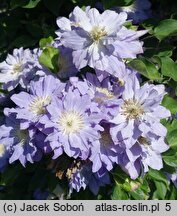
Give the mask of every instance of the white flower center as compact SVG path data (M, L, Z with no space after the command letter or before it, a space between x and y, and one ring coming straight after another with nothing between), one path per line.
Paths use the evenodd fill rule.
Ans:
M90 36L94 43L95 42L99 42L100 39L107 35L107 33L105 29L105 27L95 26L94 26L91 31L90 34Z
M62 128L64 134L76 133L80 131L83 127L84 125L84 121L83 116L78 113L75 111L66 111L62 113L59 119L58 123Z
M140 117L144 112L143 108L142 107L136 100L130 99L128 100L126 100L122 107L123 116L124 115L125 115L127 119L136 119Z
M18 74L22 72L22 64L18 63L13 66L13 70L12 74Z
M5 151L6 150L4 145L2 144L0 144L0 157L2 157L4 155Z
M19 144L22 146L24 145L28 137L28 130L19 130L18 128L15 132L15 134L19 140Z
M36 115L46 114L44 113L46 113L46 109L45 106L49 104L51 102L51 98L48 96L40 96L42 97L37 97L30 103L29 107L29 111Z

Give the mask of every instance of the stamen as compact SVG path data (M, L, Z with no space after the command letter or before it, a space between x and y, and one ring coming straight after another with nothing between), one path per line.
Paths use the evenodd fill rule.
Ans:
M2 144L0 144L0 156L2 157L4 155L5 151L5 146Z
M124 115L125 115L127 119L136 119L140 117L144 112L143 108L142 107L136 100L130 99L128 100L126 100L122 107L123 116Z
M45 96L41 97L37 97L33 100L29 106L29 111L33 113L34 114L39 115L44 114L46 113L46 109L45 106L49 104L51 102L51 98L48 96Z
M84 125L84 121L83 116L75 111L66 111L62 113L59 119L58 124L61 125L64 134L75 133L79 132L83 127Z
M96 87L96 91L105 95L103 96L99 97L101 96L97 97L96 95L95 100L98 102L105 102L103 101L108 100L114 98L114 97L113 93L108 90L109 89L98 87Z
M12 75L13 74L18 74L22 72L22 66L19 62L17 65L16 63L13 67Z
M93 28L90 33L90 36L94 43L95 42L99 42L100 39L107 35L107 33L105 29L105 27L96 26L94 27Z

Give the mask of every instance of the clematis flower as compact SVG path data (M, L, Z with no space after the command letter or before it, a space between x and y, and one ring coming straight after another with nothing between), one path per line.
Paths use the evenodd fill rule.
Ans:
M119 164L119 155L124 151L118 143L115 144L112 139L110 133L110 125L105 123L102 124L104 131L100 132L101 137L100 138L100 139L92 143L91 152L89 159L93 163L92 168L92 172L97 172L102 168L104 168L108 170L109 171L113 169L113 165L116 163Z
M0 138L7 141L8 142L10 155L9 158L9 163L13 163L14 161L19 160L24 167L28 161L32 163L35 161L39 161L40 160L42 156L42 152L36 147L39 140L42 141L41 137L43 136L42 133L37 136L35 136L37 129L31 127L25 130L20 128L20 121L16 119L16 116L10 112L8 108L7 107L4 111L6 116L7 116L6 121L6 123L0 127ZM44 142L44 137L43 140Z
M110 131L114 141L118 138L123 139L127 146L131 147L143 133L149 134L147 133L151 131L157 136L165 137L167 132L166 128L160 123L161 119L170 117L170 111L160 105L162 101L163 97L165 93L163 85L151 85L147 83L140 87L138 79L134 76L129 76L125 85L125 89L123 93L122 92L122 97L119 101L119 106L117 110L117 114L110 122L115 124Z
M119 79L116 78L112 76L109 76L104 79L100 82L95 74L87 73L84 79L84 83L85 82L88 84L89 88L88 94L93 98L91 99L97 103L102 113L102 119L108 119L114 116L114 111L118 105L117 100L117 98L121 96L121 94L123 91L124 87L120 84Z
M117 104L117 97L121 96L121 92L122 92L124 87L121 85L118 79L112 76L109 76L104 79L100 82L96 75L91 73L86 73L86 75L82 77L83 79L84 80L79 79L76 77L71 77L68 83L67 84L67 89L69 88L73 90L71 91L78 90L81 95L89 95L92 101L92 105L94 102L98 108L97 112L102 112L102 120L105 119L109 118L114 115L114 108L115 110L118 105ZM94 105L94 109L96 108Z
M124 12L119 14L113 11L107 10L100 14L96 8L89 9L85 12L81 9L79 7L75 7L73 11L70 15L68 19L60 17L57 19L57 23L60 29L56 32L62 45L69 48L73 49L73 61L77 69L80 69L88 65L93 68L103 71L109 70L108 72L112 74L115 73L114 67L125 67L122 61L122 56L125 58L135 58L137 54L141 53L143 52L142 45L138 38L146 33L148 31L141 31L135 32L135 31L126 29L123 25L126 21L128 15ZM109 65L116 65L110 70Z
M159 170L163 168L163 163L161 154L169 149L169 146L165 143L164 138L165 137L160 137L160 138L156 136L152 133L149 133L148 136L140 137L138 141L138 143L141 148L142 153L141 154L141 160L144 167L144 172L146 172L149 170L149 166L150 167L154 169Z
M125 148L125 150L121 157L119 154L119 158L121 158L120 163L121 168L124 170L129 174L132 179L136 179L140 174L140 173L144 173L149 171L149 167L158 170L162 169L163 167L162 155L161 154L169 149L169 147L164 141L164 137L155 136L152 132L147 133L149 134L144 134L138 138L137 142L130 148Z
M23 49L21 46L21 48L13 50L13 55L9 54L8 55L6 59L6 60L1 63L0 64L0 83L4 84L3 85L3 88L9 90L9 91L13 89L19 84L21 87L26 88L29 82L33 76L34 74L33 66L35 65L35 60L32 53L29 49Z
M19 94L13 94L11 98L11 99L17 106L15 110L13 108L13 110L17 115L17 119L20 119L25 121L22 123L28 125L25 127L27 127L32 124L42 123L44 120L41 119L46 119L46 115L45 115L47 112L46 108L51 102L59 97L61 97L65 84L60 82L58 79L50 75L49 75L45 77L41 77L38 81L31 81L29 88L29 93L21 91Z
M73 91L69 90L66 94L61 100L57 100L50 104L47 108L50 115L50 121L46 121L45 128L54 128L54 132L48 135L46 140L49 141L51 146L54 151L54 158L55 158L62 154L63 150L68 156L77 158L78 157L85 159L88 157L89 151L89 146L95 139L99 139L99 135L98 131L102 130L102 128L99 124L101 117L95 110L98 110L98 107L95 108L96 104L91 102L91 98L87 95L81 96L77 90Z
M86 163L82 162L78 161L80 162L75 162L75 164L72 164L71 168L68 169L66 175L69 181L69 194L71 194L75 189L78 193L81 189L86 189L86 187L89 187L93 194L97 195L100 187L110 183L110 180L108 172L104 170L103 174L100 175L101 172L93 173L92 174L91 167L92 167L91 163L85 162Z

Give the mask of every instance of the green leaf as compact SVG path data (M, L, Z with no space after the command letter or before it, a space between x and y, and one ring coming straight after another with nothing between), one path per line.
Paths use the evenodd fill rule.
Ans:
M139 188L134 191L130 192L130 195L136 200L147 200L148 199L148 195L140 188Z
M166 185L167 188L168 186L168 181L166 177L161 171L150 169L148 173L148 175L151 179L155 181L159 181L164 182L162 183Z
M50 46L52 41L53 41L53 37L49 36L48 38L43 38L39 41L39 45L42 49L43 48L47 46Z
M167 57L163 57L159 58L161 59L161 70L163 75L166 76L170 77L174 80L177 81L177 65L170 57L166 56Z
M167 188L165 184L162 182L158 181L154 181L156 188L156 190L153 195L153 199L159 199L163 200L165 197L167 192Z
M166 121L162 124L168 129L168 133L173 132L171 131L177 130L177 120L175 119L174 118L172 122L170 121Z
M175 115L177 112L177 101L171 97L167 94L167 95L164 96L162 103L162 105L168 109L168 111L169 109L171 113Z
M157 55L157 56L162 57L171 57L173 53L171 49L170 51L170 46L168 50L160 51L159 52Z
M177 155L172 155L170 156L163 156L163 159L166 164L173 167L177 167Z
M162 40L166 38L166 37L173 36L177 35L177 20L173 19L165 19L167 20L162 20L159 24L154 30L154 35L160 40Z
M131 190L129 192L134 199L146 199L147 197L148 196L144 194L147 194L147 189L148 189L147 185L145 185L143 181L144 181L144 180L140 178L138 179L133 181L132 179L130 182Z
M174 131L171 131L168 133L166 138L171 148L173 148L177 150L177 130L172 130Z
M163 122L163 124L167 129L168 130L167 134L166 139L170 146L171 147L167 152L163 153L163 155L168 156L175 155L177 151L177 120L175 119L171 122L170 120L165 122Z
M164 199L173 200L177 200L177 190L175 186L173 185L172 185L168 193L168 194L167 198Z
M107 9L118 6L127 6L131 5L134 1L135 0L102 0L103 5L105 9Z
M128 194L124 191L126 190L123 190L120 184L116 183L116 186L114 188L113 193L111 197L113 200L127 200L128 198Z
M158 23L156 19L148 19L146 20L140 25L144 26L142 27L148 30L151 30L147 33L151 33L149 34L153 33L153 30L154 28Z
M152 80L157 80L161 79L160 75L156 67L152 62L145 58L141 57L142 58L135 59L128 63L128 67L129 66L136 70L144 76Z
M160 42L159 42L157 38L149 36L150 37L145 37L144 40L144 45L145 49L144 56L151 58L155 56L161 57L165 56L169 56L169 58L172 54L173 49L174 51L174 47L168 43L164 41Z
M124 23L124 25L127 29L131 29L132 30L137 31L138 26L134 25L133 25L131 21Z
M29 3L22 7L25 8L29 8L27 9L35 8L37 5L41 0L31 0L28 2Z
M57 72L58 70L58 63L59 53L59 49L52 47L46 47L43 51L39 58L39 62L54 72Z
M28 5L29 0L11 0L10 5L11 9L16 9L14 8L25 6L27 3Z

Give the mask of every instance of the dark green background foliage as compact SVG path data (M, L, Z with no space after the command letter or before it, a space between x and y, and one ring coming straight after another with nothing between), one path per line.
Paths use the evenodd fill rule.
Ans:
M44 47L46 43L56 37L55 30L57 30L56 19L59 16L68 16L75 6L78 5L83 8L88 5L95 6L97 0L4 0L0 0L0 62L4 60L7 54L17 47L25 47L34 48L39 46ZM143 75L143 81L148 81L156 84L163 83L167 88L169 93L165 97L162 104L170 110L173 116L177 113L177 54L176 50L177 40L177 0L151 0L154 17L145 21L137 27L140 29L148 29L150 33L143 37L145 51L144 55L133 60L127 59L128 65L137 70ZM77 193L73 193L71 199L177 199L177 191L174 186L169 182L164 174L166 172L173 173L177 164L177 120L163 120L163 124L167 127L168 131L166 140L171 148L163 154L164 166L163 170L157 171L151 169L148 173L134 181L129 178L119 167L115 168L111 173L112 183L105 188L101 188L98 195L94 196L88 189ZM64 194L67 189L67 183L59 180L56 176L57 170L53 168L57 166L58 161L51 162L51 157L44 157L39 163L29 164L24 169L18 162L9 166L1 176L0 181L0 199L33 199L33 192L39 187L42 191L46 190L51 194L50 198L57 198L61 195L61 187ZM55 64L47 56L55 56L56 52L49 47L43 53L40 58L40 62L50 69L55 71ZM125 6L131 4L134 0L101 0L105 10L116 6ZM62 160L69 163L69 158L63 156ZM128 28L137 28L130 24Z

